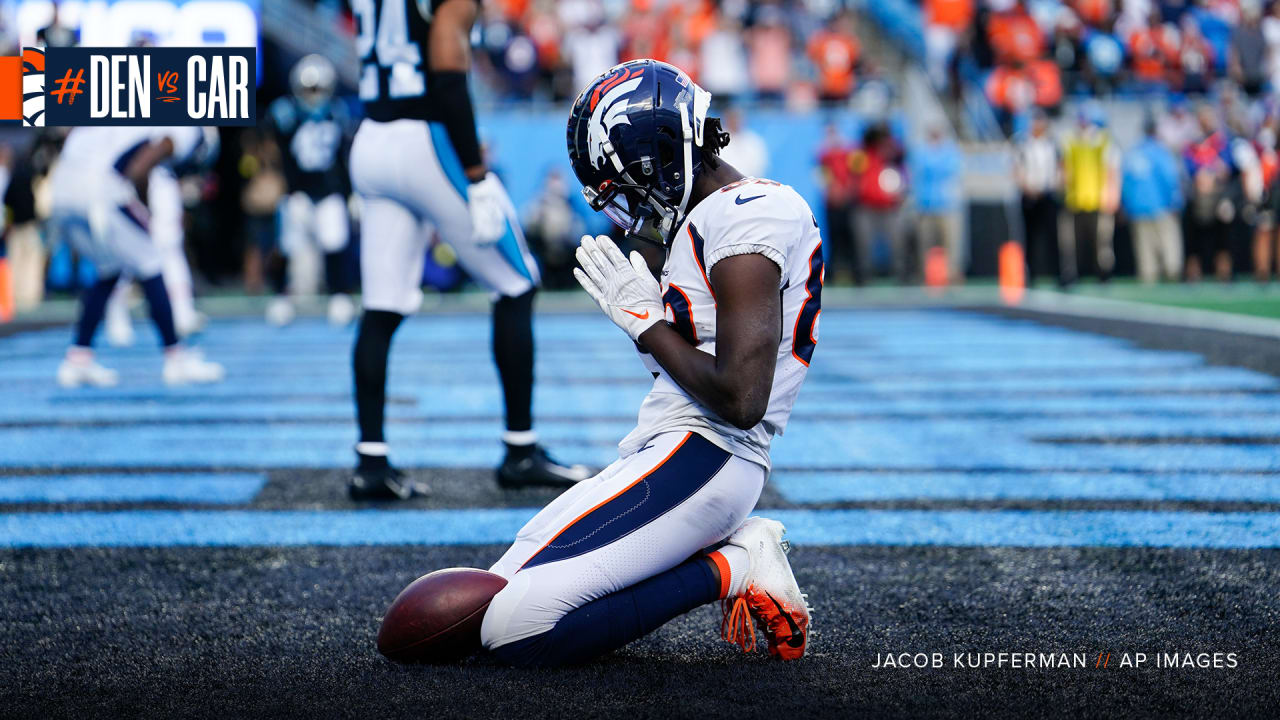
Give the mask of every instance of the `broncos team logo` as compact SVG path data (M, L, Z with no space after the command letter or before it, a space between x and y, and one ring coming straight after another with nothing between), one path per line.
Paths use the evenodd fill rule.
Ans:
M29 127L45 127L45 56L43 48L25 47L22 55L23 71L23 125Z
M630 124L630 120L626 114L629 106L627 96L640 85L643 78L643 68L631 68L623 67L599 83L590 96L588 107L591 113L588 123L588 144L591 164L599 169L605 159L604 144L613 128L620 124Z

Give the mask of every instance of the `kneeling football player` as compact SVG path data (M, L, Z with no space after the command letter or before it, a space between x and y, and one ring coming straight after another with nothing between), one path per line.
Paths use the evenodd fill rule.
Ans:
M536 515L491 570L509 580L485 612L481 635L485 647L510 664L542 666L580 662L620 647L695 607L722 599L724 639L753 648L752 617L765 634L770 654L788 660L804 655L811 613L788 564L780 522L749 516L770 471L770 437L783 431L815 347L823 270L820 234L808 205L791 187L742 175L717 157L729 137L707 113L711 96L677 68L653 60L637 60L619 65L592 82L575 101L568 123L569 156L587 199L633 237L660 243L667 252L660 284L637 252L626 258L607 237L583 237L574 275L607 316L629 335L656 380L640 409L638 426L620 443L620 458L598 475L569 489Z

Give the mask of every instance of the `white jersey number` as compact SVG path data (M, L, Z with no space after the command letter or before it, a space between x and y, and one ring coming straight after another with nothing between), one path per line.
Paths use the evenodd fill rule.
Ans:
M421 49L409 39L407 11L407 3L402 0L384 0L380 13L376 13L375 0L352 0L352 9L358 20L359 32L355 40L357 54L364 64L360 80L360 97L362 101L372 101L380 99L379 75L384 68L388 73L388 100L422 96L426 91L426 82L422 67ZM372 60L371 51L376 51L376 63Z
M328 170L332 165L341 140L341 131L337 123L330 121L307 121L296 131L291 144L291 151L300 169L306 172L322 172Z

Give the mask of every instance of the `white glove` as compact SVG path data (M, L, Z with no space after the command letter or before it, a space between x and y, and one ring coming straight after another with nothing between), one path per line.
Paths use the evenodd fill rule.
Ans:
M491 244L500 240L505 233L507 219L505 210L509 202L505 190L497 176L490 172L480 181L469 185L467 192L467 200L473 228L473 239L480 244Z
M642 332L665 319L660 287L640 253L632 251L629 261L607 236L592 237L588 235L583 237L576 255L580 268L574 268L574 276L607 316L637 342Z

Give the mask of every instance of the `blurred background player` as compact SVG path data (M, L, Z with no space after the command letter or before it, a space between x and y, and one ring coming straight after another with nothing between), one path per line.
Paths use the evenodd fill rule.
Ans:
M1037 275L1052 273L1057 276L1059 285L1065 287L1076 278L1062 273L1075 271L1074 255L1068 260L1062 256L1059 239L1059 197L1062 178L1060 149L1050 134L1049 119L1043 111L1037 110L1033 113L1029 131L1017 139L1014 154L1014 173L1020 197L1028 275L1028 286L1032 286Z
M184 245L184 204L180 174L184 176L205 171L218 154L218 134L213 128L204 128L202 141L191 161L176 166L159 165L149 174L147 205L150 215L149 227L152 240L162 259L162 273L170 300L176 331L181 339L202 330L208 319L195 307L193 280ZM132 346L135 336L130 311L133 284L132 278L126 275L117 286L107 305L104 328L108 342L116 347Z
M1276 142L1276 126L1278 118L1273 111L1265 120L1257 135L1256 143L1258 150L1262 184L1262 196L1253 243L1254 276L1256 281L1263 284L1271 282L1273 259L1277 257L1276 249L1277 229L1277 206L1280 202L1280 190L1277 186L1277 179L1280 175L1280 157L1277 153Z
M903 150L885 123L869 125L864 132L860 149L854 153L850 162L854 173L858 197L855 215L855 240L858 244L855 282L864 283L872 277L875 267L876 247L885 250L890 258L893 277L904 283L910 279L912 270L906 245L908 227L904 226L903 202L908 195Z
M1069 284L1077 280L1083 272L1080 263L1084 262L1084 269L1093 271L1101 282L1109 281L1115 265L1114 240L1115 216L1119 201L1119 153L1106 126L1106 119L1100 107L1090 102L1077 112L1077 125L1065 140L1062 163L1066 216L1060 234L1060 244L1066 238L1071 243L1061 256L1065 266L1060 275Z
M586 467L556 464L538 445L531 414L533 375L532 306L540 271L527 248L511 202L500 180L488 170L481 154L467 81L471 60L469 37L479 9L476 0L358 0L354 5L357 24L356 51L361 60L360 95L367 113L353 140L350 160L352 184L364 203L361 260L364 311L353 354L355 400L360 436L356 449L358 464L348 490L354 499L403 499L426 490L390 465L384 430L386 371L391 338L405 316L417 311L423 301L420 287L427 237L422 225L429 222L454 249L463 268L493 294L493 352L504 392L506 456L496 473L502 487L533 485L569 486L589 476Z
M69 135L52 178L53 226L97 267L98 280L84 291L74 340L57 372L57 381L64 387L116 385L119 374L96 363L91 346L108 300L124 271L139 281L164 350L163 380L170 385L216 382L224 378L223 366L205 360L200 352L180 345L162 272L163 258L149 235L150 214L140 198L148 197L149 180L155 167L190 157L202 142L204 133L198 128L148 128L95 127L74 129Z
M926 277L925 264L931 248L940 247L945 253L948 281L955 283L963 281L966 250L964 239L964 210L962 202L961 174L963 169L963 155L941 124L928 127L926 141L908 155L911 182L916 189L916 259L919 265L916 277Z
M1256 210L1263 198L1264 184L1262 167L1257 150L1244 126L1247 122L1236 115L1231 125L1224 123L1217 109L1202 103L1197 112L1202 136L1183 151L1183 160L1191 183L1186 212L1187 242L1186 273L1188 281L1198 281L1211 268L1217 279L1225 283L1233 278L1235 253L1242 240L1241 235L1252 235L1251 225L1256 224Z
M865 279L861 273L854 233L854 219L857 185L851 162L855 154L855 147L842 135L835 123L827 122L824 128L824 140L817 159L824 196L824 216L827 233L827 267L831 279L845 284L856 277L860 285Z
M287 261L287 274L276 273L275 287L278 297L268 304L265 316L270 324L282 326L291 322L297 313L289 296L310 296L318 292L321 260L329 297L327 316L332 325L344 326L351 322L357 312L350 296L351 283L345 253L351 235L347 201L350 190L349 174L345 163L348 153L351 123L344 104L334 98L337 72L330 60L314 53L299 60L290 73L291 93L272 102L268 114L268 133L278 147L288 191L281 208L280 250Z
M1123 207L1131 226L1137 274L1142 283L1153 283L1162 278L1176 282L1181 276L1183 260L1181 230L1177 217L1182 207L1181 177L1177 157L1157 138L1157 128L1154 118L1147 118L1144 125L1145 140L1125 153L1122 170L1122 191Z

